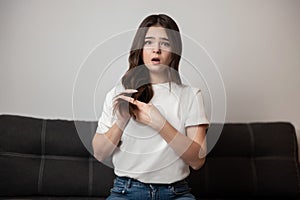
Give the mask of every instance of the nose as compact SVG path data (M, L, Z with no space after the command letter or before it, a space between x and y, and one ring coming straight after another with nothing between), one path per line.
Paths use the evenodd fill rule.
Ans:
M153 53L160 54L161 52L160 48L154 48L153 51Z
M155 43L157 44L153 46L153 53L160 54L161 53L160 44L159 43Z

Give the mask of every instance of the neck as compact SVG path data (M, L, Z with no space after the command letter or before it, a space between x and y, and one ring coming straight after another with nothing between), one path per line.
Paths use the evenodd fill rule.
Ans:
M159 73L150 73L150 79L152 84L156 84L161 83L169 82L169 81L166 74L165 73L161 73L161 72Z

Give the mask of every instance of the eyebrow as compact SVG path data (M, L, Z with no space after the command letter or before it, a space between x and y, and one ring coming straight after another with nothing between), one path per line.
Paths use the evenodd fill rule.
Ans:
M165 37L159 37L159 39L167 41L169 41L169 39ZM149 36L147 37L144 38L146 39L155 39L155 37Z

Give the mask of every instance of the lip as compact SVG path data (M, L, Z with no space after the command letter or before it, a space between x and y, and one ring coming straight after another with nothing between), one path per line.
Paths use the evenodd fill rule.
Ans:
M156 65L160 64L160 59L157 57L155 57L151 59L151 63L154 65Z

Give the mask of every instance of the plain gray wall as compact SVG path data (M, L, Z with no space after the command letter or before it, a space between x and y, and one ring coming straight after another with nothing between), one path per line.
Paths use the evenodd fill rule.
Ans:
M115 58L114 49L110 46L100 45L109 40L111 45L117 45L118 52L125 52L129 49L132 35L123 33L129 30L135 29L144 17L153 13L167 13L176 20L182 32L195 40L205 48L217 66L223 79L226 91L226 122L287 121L292 122L295 126L299 136L300 122L300 89L300 0L262 0L186 1L160 1L156 0L148 1L133 0L129 1L76 1L66 0L62 1L38 0L0 0L0 63L1 67L0 80L1 95L0 102L0 113L5 113L48 118L97 120L103 106L93 101L98 98L100 103L104 95L111 87L111 84L99 83L95 89L95 82L90 82L87 76L81 78L81 85L76 85L79 74L85 72L79 70L83 64L92 63L101 66L99 62L99 56L89 56L95 47L100 48L100 53L105 52ZM122 54L115 62L121 68L111 68L106 77L109 83L118 80L127 67L127 54ZM88 92L89 87L104 93L93 100ZM83 88L74 101L74 86ZM73 102L77 103L84 102L83 106L74 112ZM103 57L103 62L108 59L107 55ZM95 73L94 69L90 72L92 77ZM90 103L93 108L84 107ZM121 34L125 39L117 38ZM111 42L120 39L118 43Z

